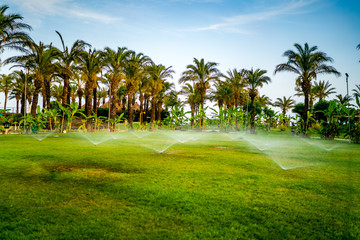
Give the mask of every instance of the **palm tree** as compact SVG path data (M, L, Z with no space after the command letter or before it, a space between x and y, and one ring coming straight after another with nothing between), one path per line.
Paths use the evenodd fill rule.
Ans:
M223 74L223 78L224 76L228 85L232 91L233 95L233 101L234 99L233 105L237 108L239 105L241 96L243 92L243 90L245 86L246 70L244 69L242 69L239 71L235 69L231 70L229 69L227 72L227 76Z
M351 100L353 99L348 95L343 96L342 94L338 94L337 96L336 94L337 100L341 105L349 105Z
M205 104L205 98L207 89L211 88L210 83L218 79L219 75L219 71L216 67L218 64L214 62L207 62L205 63L204 59L199 60L195 58L193 59L194 64L187 65L187 70L182 73L182 77L180 78L179 83L183 83L189 81L193 81L195 84L196 89L199 91L201 97L200 104L201 102L201 107L204 108Z
M19 71L14 71L12 74L14 78L14 81L12 82L10 95L9 98L10 99L15 99L16 101L16 112L18 115L19 111L19 103L21 99L22 93L24 86L25 82L21 82L21 81L20 77L19 79L16 72L18 72Z
M201 99L200 100L201 108L205 108L205 98L207 90L211 87L211 82L217 80L219 76L219 71L216 67L218 64L214 62L207 62L205 63L204 59L199 60L195 58L193 60L194 64L187 65L187 70L182 73L182 76L179 81L180 84L189 81L193 81L195 88L199 91ZM203 124L203 119L200 119L200 128Z
M359 50L360 50L360 44L358 44L356 48ZM359 60L359 62L360 62L360 61Z
M273 105L280 108L284 117L285 117L287 111L294 107L295 103L295 102L291 97L291 96L288 98L287 99L284 95L283 98L277 98ZM284 118L284 124L286 123L286 119Z
M157 102L156 106L157 110L157 119L160 123L161 119L161 113L163 109L162 108L165 97L170 94L171 91L174 91L174 87L175 87L174 83L169 83L171 82L164 81L163 87L162 88L159 92L157 98ZM171 77L171 74L170 75Z
M57 101L61 102L61 101L63 94L63 86L59 84L54 84L51 88L51 96L54 97Z
M35 88L33 94L31 109L31 114L35 117L38 101L39 93L43 86L45 80L50 76L54 74L55 68L54 62L59 53L58 49L55 48L50 45L44 45L41 41L38 46L35 42L26 42L25 46L29 49L27 49L25 55L11 57L5 60L5 64L11 63L15 63L19 66L23 67L24 65L33 73L34 77L34 84Z
M360 97L360 83L359 85L355 85L356 88L352 89L352 90L354 93L354 98L356 96Z
M153 63L149 66L148 70L150 75L150 77L148 83L149 88L151 93L152 102L151 111L151 117L150 121L153 127L153 124L155 120L155 110L158 103L158 98L157 98L159 93L163 88L165 86L165 82L166 78L172 78L172 74L175 72L170 68L172 68L171 66L166 68L166 67L160 64L161 65L157 65Z
M13 75L9 74L1 74L0 77L0 91L4 92L5 97L4 102L4 109L6 109L7 105L8 96L9 92L10 91L12 87L12 83L14 79Z
M179 94L187 96L187 100L184 102L190 105L191 113L191 127L195 126L194 125L194 116L196 108L196 104L197 106L200 102L201 97L200 94L197 89L194 88L192 84L188 83L185 83L185 85L183 85L181 90L180 90Z
M71 94L70 93L71 103L75 103L76 101L78 86L74 84L70 84ZM80 104L79 106L81 107Z
M210 100L213 101L217 102L217 104L219 108L219 110L224 107L224 105L228 108L234 105L234 94L233 90L228 82L217 81L214 85L214 89L211 90Z
M121 100L122 109L120 110L123 112L125 111L125 107L127 100L126 102L127 90L125 84L126 83L122 83L119 87L117 91L117 98Z
M84 51L80 53L79 58L79 68L82 80L85 82L85 115L88 117L93 114L93 109L96 108L96 105L92 106L93 95L94 91L93 90L97 88L97 81L99 77L98 75L102 70L103 57L103 53L100 51L90 49L89 51ZM92 131L92 119L88 118L86 126L88 131Z
M315 89L313 85L311 88L311 90L309 94L309 111L311 112L313 111L313 107L314 103L316 100ZM296 86L295 89L296 93L293 95L299 97L303 97L304 95L304 94L300 86Z
M74 74L74 78L72 82L73 85L76 86L76 94L78 98L79 107L81 110L82 106L82 100L84 93L83 86L84 88L84 82L83 82L81 77L79 73L80 72L75 71Z
M27 96L31 101L31 91L28 91L32 89L31 83L32 81L32 76L27 74L23 71L22 70L18 70L13 72L13 75L15 80L12 85L11 94L16 98L17 104L16 102L17 110L17 114L18 112L18 102L20 99L21 105L21 113L23 116L26 111L25 106L25 102L27 101L25 98L25 88L26 88ZM25 83L28 85L25 87Z
M99 91L97 91L98 102L97 103L97 107L100 107L101 99L102 101L102 105L104 105L106 101L106 99L108 96L108 90L104 88L101 88L100 86Z
M80 53L85 50L86 47L91 47L91 45L81 40L76 40L73 44L70 49L66 46L65 47L64 41L61 34L57 31L56 32L59 36L63 49L59 57L59 62L60 68L58 69L60 77L63 79L63 83L62 103L65 104L70 104L71 89L70 88L70 79L74 74L74 70L76 66L75 64L76 64L79 58Z
M23 44L27 41L31 41L31 38L22 30L31 30L31 26L20 21L24 18L18 14L6 14L6 11L9 7L3 4L0 8L0 53L3 52L5 48L23 50Z
M176 106L179 107L181 107L183 104L181 100L178 96L179 96L179 92L178 92L174 89L170 89L166 95L165 95L163 100L165 109L166 110L168 111L169 106L170 107L172 108Z
M294 45L297 51L296 53L292 50L288 50L284 52L283 56L288 58L288 62L277 65L275 70L275 74L279 72L285 71L292 72L298 75L296 79L296 85L301 87L304 94L304 103L305 111L303 111L302 119L304 123L303 128L304 133L308 129L307 118L307 112L309 108L309 96L311 89L311 80L316 79L319 74L333 74L340 77L340 74L334 67L326 65L329 62L333 62L332 58L328 57L326 53L317 51L318 47L316 46L311 47L305 42L304 48L297 43Z
M104 64L107 69L108 73L108 78L110 82L110 87L111 91L109 94L109 99L110 118L115 119L116 110L115 108L115 104L118 100L117 93L121 80L125 78L124 69L127 63L128 57L129 59L130 51L126 47L118 48L116 52L108 47L106 47L104 51L105 56L104 57Z
M255 71L252 69L248 71L247 72L247 76L246 81L248 89L248 93L250 98L251 103L250 106L250 113L251 133L255 133L255 98L258 94L258 88L262 87L264 84L268 84L272 80L267 76L264 75L268 72L265 70L256 69Z
M256 100L259 104L261 108L265 108L268 104L272 105L271 100L268 96L264 95L260 96L259 95L256 99Z
M319 100L319 101L323 100L331 94L336 93L335 88L331 87L331 84L328 82L330 81L322 81L316 82L315 80L313 88L315 96L320 99Z
M129 122L131 128L133 129L133 114L132 103L134 95L138 88L139 84L140 81L145 70L144 69L146 65L150 62L150 58L141 53L136 54L135 52L131 52L130 55L129 60L128 60L124 69L125 77L125 85L127 90L128 100L128 124Z

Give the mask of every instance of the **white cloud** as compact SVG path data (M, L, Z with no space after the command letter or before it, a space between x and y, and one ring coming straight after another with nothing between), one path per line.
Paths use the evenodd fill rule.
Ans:
M289 3L285 5L278 6L267 11L248 14L244 14L235 16L228 18L223 18L221 22L207 26L193 29L189 31L204 31L219 30L219 29L228 31L233 32L237 32L246 34L250 33L239 27L247 24L269 20L269 19L284 15L288 15L301 14L306 12L305 8L317 1L315 0L294 0Z
M42 16L43 15L52 15L66 17L66 16L78 18L82 19L86 21L94 21L101 22L106 24L117 21L122 19L104 14L79 6L71 0L12 0L11 2L16 5L20 8L28 12Z

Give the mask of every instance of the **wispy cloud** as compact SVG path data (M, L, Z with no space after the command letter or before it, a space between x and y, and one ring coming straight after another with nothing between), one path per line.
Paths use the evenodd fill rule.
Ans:
M94 11L90 9L80 6L71 0L25 0L27 1L21 0L12 0L11 2L17 5L24 10L34 14L41 15L52 15L65 17L65 16L69 17L73 17L81 19L88 21L95 21L107 24L122 19L105 14L99 13L98 11Z
M228 31L241 33L248 34L249 32L239 28L247 24L264 21L280 16L285 15L292 15L306 13L305 8L312 4L318 0L294 0L284 5L278 6L267 11L257 12L249 14L244 14L235 16L228 18L224 18L218 23L210 25L203 27L196 28L189 30L196 32L203 31L220 30L224 30Z

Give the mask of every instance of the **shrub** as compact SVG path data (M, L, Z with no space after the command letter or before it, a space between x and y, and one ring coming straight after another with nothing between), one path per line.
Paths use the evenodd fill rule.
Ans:
M279 125L280 132L281 131L285 131L286 129L286 125L282 123L282 124Z

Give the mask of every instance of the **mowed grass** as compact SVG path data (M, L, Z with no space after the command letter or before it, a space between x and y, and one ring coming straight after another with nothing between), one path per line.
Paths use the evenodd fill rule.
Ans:
M181 134L173 132L149 133L88 134L53 134L40 141L32 136L22 135L0 135L0 239L360 239L360 147L349 143L298 138L278 133L265 136L253 136L212 132Z

